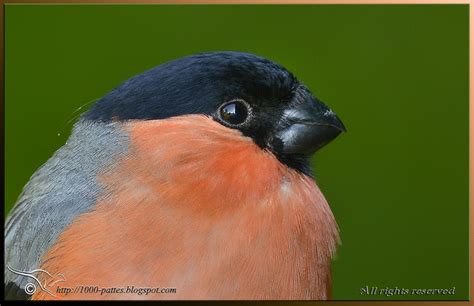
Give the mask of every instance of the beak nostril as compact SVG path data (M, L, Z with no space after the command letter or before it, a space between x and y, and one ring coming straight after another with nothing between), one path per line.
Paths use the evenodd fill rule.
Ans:
M324 111L323 115L326 116L335 116L335 114L331 109L327 109L329 110Z

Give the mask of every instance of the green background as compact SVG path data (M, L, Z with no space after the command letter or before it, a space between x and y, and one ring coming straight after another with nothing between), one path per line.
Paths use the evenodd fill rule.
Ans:
M342 243L333 265L333 299L468 299L468 153L469 69L468 5L338 5L210 6L140 5L7 5L5 9L5 126L6 148L5 213L9 211L31 174L66 141L79 107L102 96L126 79L163 62L194 53L213 50L236 50L256 53L281 63L294 73L321 99L331 106L344 122L349 131L318 153L314 160L317 180L328 200L340 226ZM456 288L455 295L401 295L389 297L361 295L360 289L366 286L416 288Z

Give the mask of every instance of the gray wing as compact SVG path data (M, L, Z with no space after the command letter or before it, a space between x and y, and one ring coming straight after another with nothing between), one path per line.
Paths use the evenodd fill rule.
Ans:
M97 174L111 166L116 158L126 153L128 149L128 137L118 123L96 123L85 121L81 121L75 124L73 131L66 144L62 147L39 169L34 173L30 180L25 186L5 224L5 299L16 299L29 298L25 294L24 287L26 283L33 282L31 278L12 272L11 270L31 271L39 268L41 257L54 243L60 234L79 215L91 209L99 196L103 191L97 179ZM61 271L48 271L53 274Z

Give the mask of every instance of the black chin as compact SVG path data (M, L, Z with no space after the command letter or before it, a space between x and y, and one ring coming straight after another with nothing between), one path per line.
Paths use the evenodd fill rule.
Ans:
M310 163L310 159L308 156L300 155L290 155L292 156L286 155L281 155L279 156L277 155L278 160L289 167L301 173L310 177L313 177L313 172Z
M287 166L297 171L310 177L313 177L313 173L312 169L310 165L310 155L304 154L290 154L284 153L284 144L280 139L273 137L272 141L266 144L266 146L264 149L268 150L273 153L276 158L282 163Z

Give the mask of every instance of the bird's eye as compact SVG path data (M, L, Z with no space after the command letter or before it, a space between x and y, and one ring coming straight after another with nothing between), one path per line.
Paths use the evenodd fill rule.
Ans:
M233 100L222 105L219 110L219 115L220 119L231 125L238 125L244 123L247 119L249 115L250 110L248 105L244 101L238 100Z

